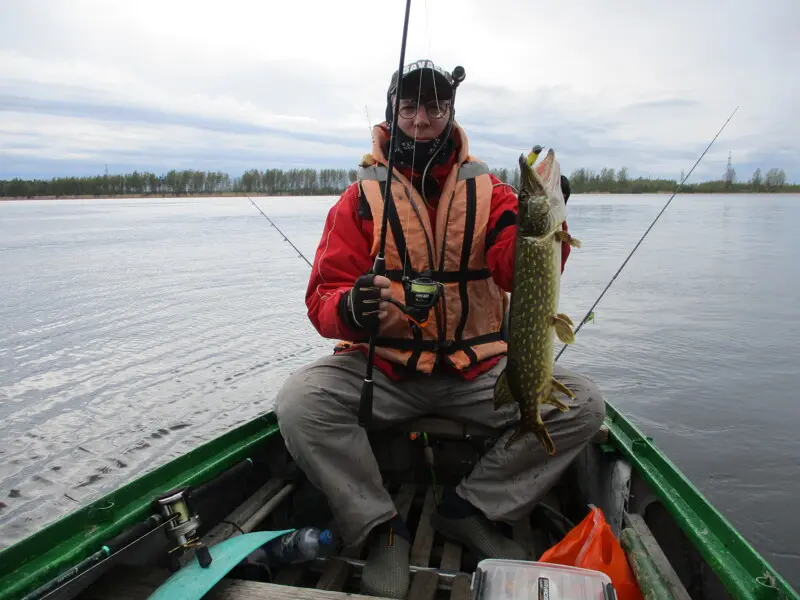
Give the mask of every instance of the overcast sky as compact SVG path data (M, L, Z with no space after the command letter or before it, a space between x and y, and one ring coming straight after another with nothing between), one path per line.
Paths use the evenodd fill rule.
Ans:
M107 162L109 172L187 168L222 170L238 176L245 168L353 167L369 148L369 126L383 118L387 83L399 60L405 0L354 1L136 0L0 0L0 177L101 174ZM412 0L406 61L429 57L449 70L460 63L467 71L457 99L457 120L466 128L472 152L494 167L513 167L517 156L537 143L555 148L566 174L577 168L628 167L631 174L677 176L688 170L737 104L740 109L690 180L721 178L730 149L739 180L748 179L755 168L783 167L789 181L800 181L800 8L798 0L610 1Z

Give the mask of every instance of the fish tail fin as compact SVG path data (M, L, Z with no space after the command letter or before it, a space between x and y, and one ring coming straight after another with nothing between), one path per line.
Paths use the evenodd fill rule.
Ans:
M555 454L555 445L549 434L538 410L538 406L543 403L553 404L555 403L561 403L553 397L553 389L551 383L545 382L540 388L534 410L536 412L528 412L524 410L519 424L513 432L505 444L506 450L520 439L527 433L534 433L549 456Z
M494 409L496 410L505 405L509 404L513 404L515 400L507 379L507 372L504 368L496 381L494 387Z
M573 391L565 385L553 377L551 381L552 387L566 395L573 400L576 397Z
M555 445L541 417L541 413L537 410L532 424L528 420L528 430L533 432L543 446L548 455L555 455ZM549 404L555 406L561 410L561 406L568 409L566 406L554 397L552 381L545 381L540 389L537 404Z
M572 247L581 248L582 243L577 239L572 236L567 232L562 230L560 231L556 231L554 235L556 241L561 242L566 242Z
M555 328L556 334L560 341L567 344L573 343L575 338L574 333L572 329L573 323L567 315L560 313L552 316L552 323Z
M514 429L512 434L504 445L504 449L508 450L512 445L524 437L527 432L521 424Z
M556 450L555 445L551 437L545 427L542 425L534 430L535 434L543 446L547 454L551 456L555 454Z

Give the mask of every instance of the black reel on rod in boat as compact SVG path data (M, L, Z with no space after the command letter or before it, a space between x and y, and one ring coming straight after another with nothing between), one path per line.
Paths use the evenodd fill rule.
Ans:
M432 278L430 272L426 272L415 278L404 276L402 282L405 298L405 304L393 299L387 300L401 310L406 317L418 326L424 326L428 319L431 310L438 302L442 295L443 285Z

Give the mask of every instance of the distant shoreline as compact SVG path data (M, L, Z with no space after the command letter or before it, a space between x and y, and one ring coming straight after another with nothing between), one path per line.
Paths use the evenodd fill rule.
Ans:
M336 196L340 194L305 194L277 193L271 194L239 192L216 192L199 194L187 193L135 194L121 194L105 196L99 195L73 195L17 197L0 197L0 201L57 200L82 200L86 199L95 200L130 199L145 198L216 198L237 197L246 198L293 197L298 198L307 197ZM756 192L731 190L725 191L696 191L688 189L682 189L679 193L683 195L689 194L716 195L764 195L787 194L798 194L800 191L788 189ZM627 195L640 195L671 194L675 190L662 190L658 191L636 192L573 192L572 196Z
M300 195L287 193L266 194L262 193L232 192L213 192L196 194L192 193L165 193L139 194L93 195L72 195L16 197L0 197L0 201L51 200L70 200L93 199L101 200L120 199L153 198L190 198L194 197L201 198L247 197L257 198L274 197L305 197L332 195L340 195L338 194L317 194L313 195L305 194Z

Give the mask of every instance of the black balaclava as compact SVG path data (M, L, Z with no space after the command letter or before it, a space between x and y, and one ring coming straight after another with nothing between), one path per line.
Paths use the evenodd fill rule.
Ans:
M434 140L422 142L413 139L397 128L394 149L395 161L401 165L411 168L420 175L424 168L445 163L455 150L455 143L451 136L454 107L451 105L449 121L442 133ZM431 61L421 60L406 66L404 72L401 99L418 99L424 103L432 100L451 101L453 96L452 77L449 73L435 66ZM391 96L396 92L398 76L396 71L392 77L387 93L386 120L391 129L394 113L394 107ZM388 142L385 151L388 158Z

